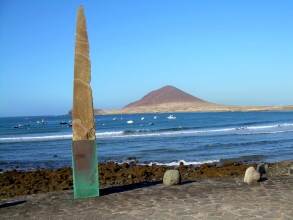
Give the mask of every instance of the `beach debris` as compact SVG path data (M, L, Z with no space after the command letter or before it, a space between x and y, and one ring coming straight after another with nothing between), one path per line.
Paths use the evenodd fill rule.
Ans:
M111 119L114 121L118 119L115 117Z
M74 198L85 198L99 196L99 185L97 164L96 149L96 136L95 121L93 103L92 91L90 83L91 79L91 67L89 53L89 45L86 24L86 20L83 7L79 7L77 19L75 46L74 73L74 90L73 99L72 122L73 138L72 136L73 170L73 178Z
M149 122L149 123L147 124L151 126L155 124L153 122Z
M268 172L268 164L262 163L261 163L257 165L257 167L256 171L259 172L260 176L260 181L262 181L267 180L268 174L267 176Z
M177 118L173 115L171 114L166 118L170 120L176 119Z
M153 119L157 119L157 116L154 116Z
M248 167L245 172L244 178L244 182L250 185L251 184L256 182L260 180L260 174L259 172L255 170L255 168L251 166L252 167Z
M146 118L142 117L141 116L141 120L144 120Z
M164 173L163 180L163 184L167 186L175 185L180 184L181 180L179 171L177 170L168 170Z
M135 122L133 120L129 120L125 123L129 124L133 124Z

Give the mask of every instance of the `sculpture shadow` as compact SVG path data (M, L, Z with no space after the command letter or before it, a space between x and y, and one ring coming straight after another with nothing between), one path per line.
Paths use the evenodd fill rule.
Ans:
M111 194L116 193L124 192L133 190L143 188L157 185L162 183L162 181L156 181L152 182L145 182L130 184L129 185L117 186L110 187L108 188L100 189L100 196L103 196ZM184 181L178 186L188 184L194 182L192 181Z
M17 205L22 204L26 202L26 200L12 200L14 201L9 201L1 203L0 204L0 209L3 208L4 208Z
M129 191L142 188L153 186L161 183L161 181L155 181L153 182L145 182L130 184L129 185L117 186L110 187L108 188L100 189L100 196L103 196L115 193L117 193Z

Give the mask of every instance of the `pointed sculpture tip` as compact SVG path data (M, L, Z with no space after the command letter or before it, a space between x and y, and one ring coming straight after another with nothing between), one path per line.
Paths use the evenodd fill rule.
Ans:
M86 30L86 20L84 10L84 8L81 4L78 9L77 18L77 30L79 26L80 27L85 27Z
M78 15L84 15L84 9L83 5L80 5L78 9Z

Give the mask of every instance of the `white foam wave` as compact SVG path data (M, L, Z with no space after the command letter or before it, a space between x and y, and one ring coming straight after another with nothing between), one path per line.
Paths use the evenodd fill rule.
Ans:
M152 166L152 165L169 166L179 166L181 162L185 165L199 165L203 164L214 163L219 162L219 160L214 160L198 161L192 161L178 160L180 161L175 161L167 163L154 162L150 162L150 163L146 165Z
M72 137L72 135L70 134L66 135L57 135L39 136L31 136L13 137L8 137L0 138L0 143L5 143L20 142L24 142L39 141L43 141L58 140L62 140L71 139Z
M265 129L278 128L282 128L289 127L293 126L293 123L283 123L281 124L277 124L263 125L249 126L245 128L252 130Z
M11 137L6 137L0 138L0 143L8 143L27 142L36 142L47 141L64 140L68 140L72 139L72 134L64 134L60 135L52 135L34 136L29 136ZM117 135L122 135L123 133L123 131L118 131L114 132L98 132L96 133L96 137L99 138L111 137Z
M229 127L206 129L181 130L175 131L158 131L131 133L126 133L123 131L116 131L96 132L96 139L109 138L120 138L143 137L170 136L199 135L227 134L256 134L271 133L269 134L275 133L292 132L293 123L284 123L280 124L275 124L259 125L239 127ZM46 141L67 140L72 139L72 134L54 134L50 135L46 135L36 136L24 136L4 137L0 138L0 143L32 142L37 141L39 142Z
M101 137L114 136L121 135L125 132L121 131L111 131L109 132L98 132L96 133L96 137Z
M266 131L257 133L258 134L275 134L280 133L293 132L293 130L282 130L284 131L280 130L282 131L270 131L264 132ZM252 133L247 133L250 134Z

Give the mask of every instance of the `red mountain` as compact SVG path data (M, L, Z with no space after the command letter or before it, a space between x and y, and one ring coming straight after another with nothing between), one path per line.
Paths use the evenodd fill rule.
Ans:
M157 90L152 91L139 100L131 103L124 107L125 108L133 107L150 106L162 104L167 103L191 103L199 105L200 104L208 104L208 102L193 96L173 86L165 86Z

